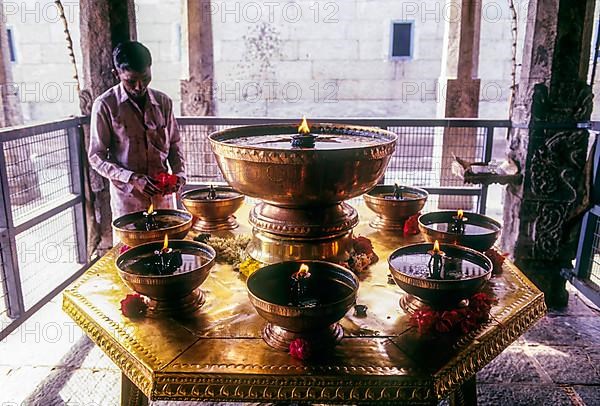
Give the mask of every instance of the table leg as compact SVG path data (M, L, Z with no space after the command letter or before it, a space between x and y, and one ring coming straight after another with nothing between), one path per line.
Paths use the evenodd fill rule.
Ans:
M148 399L138 387L134 384L131 381L126 375L122 373L121 384L121 406L148 406L149 402Z
M475 375L467 380L456 390L451 394L449 399L451 406L477 406L476 376Z

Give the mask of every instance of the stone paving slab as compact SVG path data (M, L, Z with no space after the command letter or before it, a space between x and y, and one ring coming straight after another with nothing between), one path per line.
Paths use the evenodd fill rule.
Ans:
M551 378L554 383L559 384L577 384L600 385L600 347L552 347L554 348L536 351L533 355Z
M566 393L561 389L552 385L538 385L492 384L482 384L477 387L478 397L478 404L488 406L533 406L537 405L560 406L570 406L574 404Z
M526 383L541 384L545 383L544 379L538 371L535 364L535 360L528 356L524 348L517 346L510 346L491 363L477 374L477 383L496 383L500 382L507 383Z

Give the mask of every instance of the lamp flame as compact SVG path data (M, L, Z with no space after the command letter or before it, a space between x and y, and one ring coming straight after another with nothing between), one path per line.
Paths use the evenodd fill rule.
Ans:
M152 202L147 210L147 213L150 214L152 214L154 211L154 207Z
M459 209L457 212L457 216L459 220L462 220L464 213L462 209Z
M293 280L298 280L307 278L311 276L310 272L309 271L309 267L305 264L301 264L301 265L298 271L292 275Z
M433 248L433 252L437 254L441 252L438 240L435 240Z
M303 116L302 122L300 126L298 128L298 133L303 134L308 134L310 133L310 129L309 127L305 116Z
M167 251L168 249L168 236L169 235L165 234L164 242L163 246L162 251Z

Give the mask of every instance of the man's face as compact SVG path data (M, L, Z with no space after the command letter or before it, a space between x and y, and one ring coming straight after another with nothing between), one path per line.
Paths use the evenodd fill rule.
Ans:
M129 96L135 99L140 99L145 98L148 86L152 79L151 68L147 67L143 72L139 72L128 70L117 69L117 76L125 89Z

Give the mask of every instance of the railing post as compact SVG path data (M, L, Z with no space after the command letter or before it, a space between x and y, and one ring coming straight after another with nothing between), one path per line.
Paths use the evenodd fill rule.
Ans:
M492 157L493 147L494 133L495 127L489 126L485 128L484 155L484 162L489 163ZM481 187L479 202L479 214L485 214L486 212L488 190L488 185L484 184Z
M6 292L8 316L14 319L18 318L24 313L25 309L20 277L17 252L15 231L12 214L8 181L8 173L4 150L4 143L0 141L0 245L2 252L2 260Z
M81 125L77 125L67 129L68 146L69 154L69 169L71 188L72 193L82 197L82 202L74 206L73 210L76 236L78 263L82 264L87 262L87 239L85 211L85 199L83 195L84 187L84 178L82 160L83 148L82 146L83 130Z

